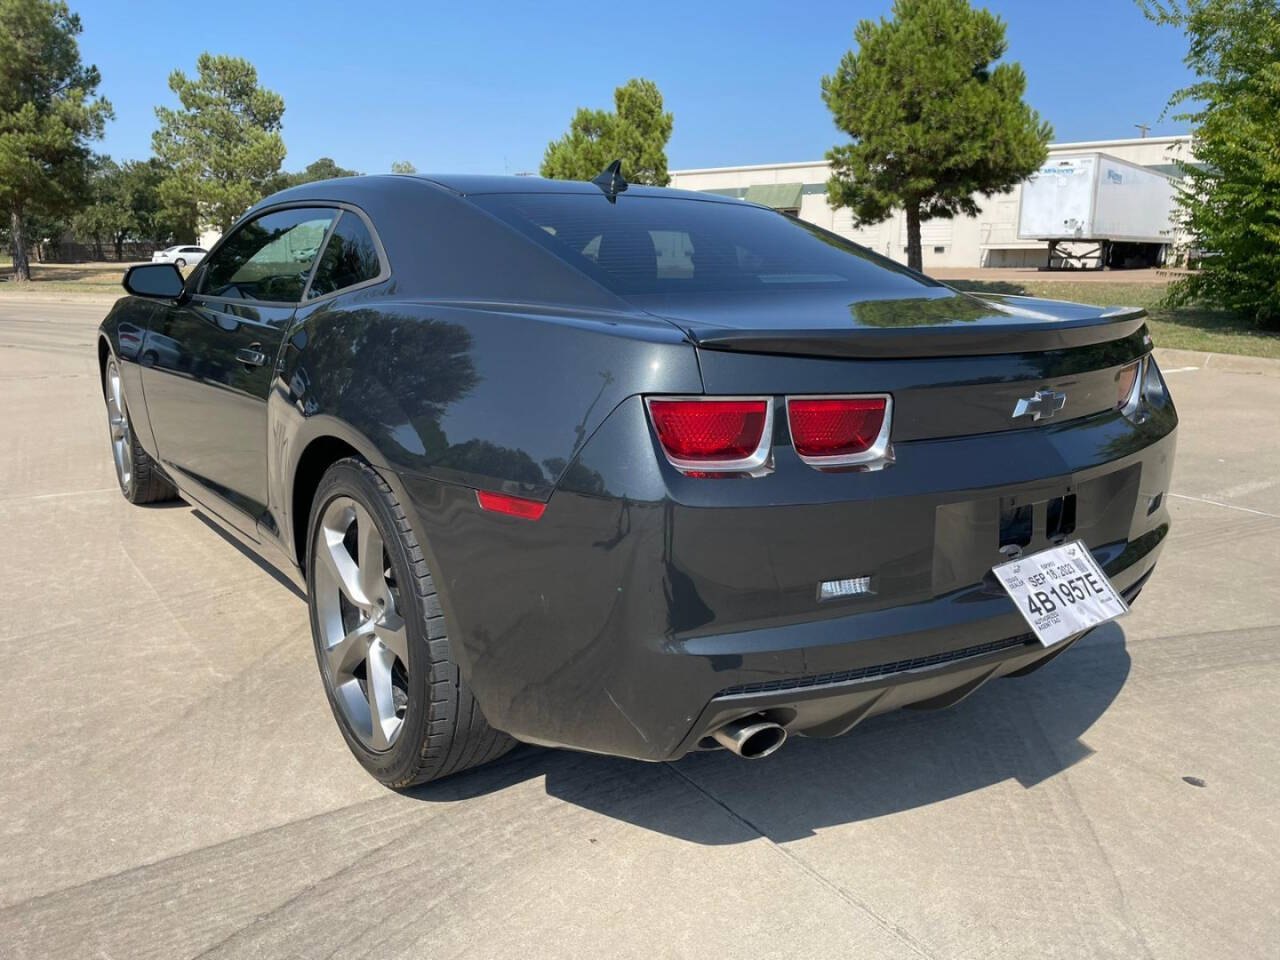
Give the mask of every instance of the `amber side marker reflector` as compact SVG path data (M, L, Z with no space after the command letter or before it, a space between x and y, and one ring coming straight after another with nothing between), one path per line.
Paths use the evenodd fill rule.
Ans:
M1122 368L1117 375L1117 406L1127 412L1136 407L1138 399L1138 382L1141 371L1142 361L1138 360L1131 363Z
M484 510L530 520L537 520L544 514L546 502L485 491L476 491L476 498L479 506Z

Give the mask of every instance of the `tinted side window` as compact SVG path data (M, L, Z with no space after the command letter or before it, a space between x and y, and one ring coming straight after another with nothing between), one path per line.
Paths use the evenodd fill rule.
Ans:
M333 209L286 209L264 215L238 228L206 263L198 292L210 296L281 302L295 302L301 299L304 286L330 223L337 213Z
M375 278L380 272L380 263L375 243L362 218L352 212L344 212L323 253L309 292L309 297L316 297Z

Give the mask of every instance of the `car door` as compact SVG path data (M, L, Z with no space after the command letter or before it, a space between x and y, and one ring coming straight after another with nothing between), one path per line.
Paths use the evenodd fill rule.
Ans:
M145 396L160 460L187 492L241 531L256 539L256 526L267 512L266 403L283 337L308 284L315 261L338 211L316 205L271 210L236 227L191 276L184 299L157 310L141 351Z

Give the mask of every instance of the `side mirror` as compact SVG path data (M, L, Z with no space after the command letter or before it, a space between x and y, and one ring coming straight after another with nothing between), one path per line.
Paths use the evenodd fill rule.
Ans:
M170 263L152 263L133 266L126 273L122 281L125 291L136 296L174 300L180 297L184 288L184 278L176 266Z

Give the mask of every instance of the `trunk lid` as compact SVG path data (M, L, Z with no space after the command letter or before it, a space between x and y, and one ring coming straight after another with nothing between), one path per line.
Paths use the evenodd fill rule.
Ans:
M1135 308L1106 308L1031 297L987 294L978 297L939 286L918 288L908 297L850 299L846 290L765 289L749 293L628 296L630 303L680 326L698 347L709 350L857 358L920 357L1003 354L1066 349L1124 339L1144 326L1145 311Z
M777 297L708 298L701 304L692 297L635 303L681 327L697 347L706 393L748 395L890 393L894 401L893 442L956 437L1051 425L1116 410L1122 368L1151 349L1141 309L1108 309L1028 297L967 295L940 288L907 298L854 301L821 293ZM1015 416L1020 400L1033 400L1039 390L1054 395L1037 420L1030 414Z

